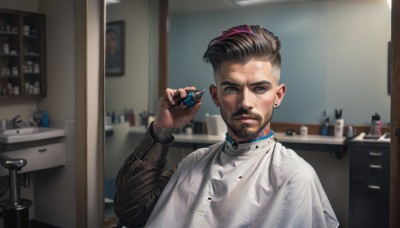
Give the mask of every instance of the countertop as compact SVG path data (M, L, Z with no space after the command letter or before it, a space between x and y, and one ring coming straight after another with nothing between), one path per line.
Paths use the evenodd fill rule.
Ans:
M383 135L379 136L371 136L363 132L362 132L351 140L351 142L357 142L374 143L390 143L390 133L384 133Z
M282 132L274 132L274 136L281 142L294 143L319 144L338 145L344 145L346 138L342 137L338 138L339 137L316 135L309 135L305 136L297 135L289 136ZM213 135L201 134L174 134L175 142L188 143L200 143L211 144L219 142L225 140L225 135L217 136ZM147 130L143 127L132 127L129 132L133 134L142 134Z
M274 136L285 146L295 150L312 151L334 153L337 159L340 159L345 151L346 139L345 137L339 137L316 135L309 135L305 136L297 135L288 135L284 132L274 132ZM198 134L174 134L174 138L175 138L173 146L177 147L186 148L190 148L195 149L203 146L207 146L215 143L220 142L225 140L225 135L215 136L216 135ZM129 133L130 134L142 134L146 131L145 127L131 127Z

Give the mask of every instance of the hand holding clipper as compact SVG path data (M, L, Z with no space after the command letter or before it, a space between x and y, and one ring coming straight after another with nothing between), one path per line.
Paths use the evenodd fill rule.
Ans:
M198 111L201 105L201 98L205 91L206 90L198 90L194 87L184 87L186 88L173 89L167 88L164 96L160 98L159 110L153 125L153 130L157 137L162 138L166 136L165 132L168 132L175 128L180 128L186 125L193 119L195 115Z
M180 105L181 103L187 107L188 108L192 107L194 105L198 102L202 100L201 99L205 91L205 89L201 90L190 90L185 92L187 92L187 96L184 98L182 98L179 100L177 105Z

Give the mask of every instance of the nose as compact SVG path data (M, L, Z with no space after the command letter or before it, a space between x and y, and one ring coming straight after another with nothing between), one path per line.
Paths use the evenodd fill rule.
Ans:
M239 104L240 108L242 108L246 110L251 110L253 108L251 98L251 92L249 90L245 89L244 89L239 97Z

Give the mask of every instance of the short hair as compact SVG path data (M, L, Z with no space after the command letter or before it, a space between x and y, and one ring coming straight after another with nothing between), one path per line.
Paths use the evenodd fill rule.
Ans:
M109 28L107 29L106 30L106 34L113 33L117 35L117 31L113 28Z
M215 38L210 41L207 49L203 56L204 62L211 63L215 74L217 73L222 63L231 60L244 62L254 58L270 61L274 71L278 70L277 78L279 81L279 74L281 62L280 49L281 45L278 37L268 30L257 25L240 25L224 31Z

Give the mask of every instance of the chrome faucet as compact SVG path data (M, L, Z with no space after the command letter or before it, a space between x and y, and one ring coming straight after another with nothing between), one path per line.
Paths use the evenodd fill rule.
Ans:
M11 121L12 125L13 130L14 129L18 129L22 127L23 122L20 118L22 117L19 115L17 115L13 117Z

